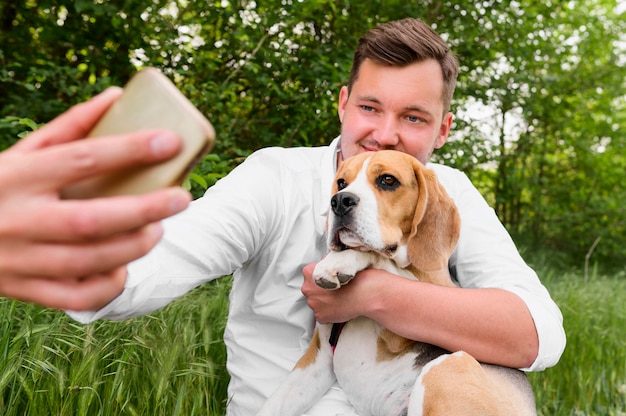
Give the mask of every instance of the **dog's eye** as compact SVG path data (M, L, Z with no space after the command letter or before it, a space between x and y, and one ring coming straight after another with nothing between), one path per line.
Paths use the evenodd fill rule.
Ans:
M382 190L388 191L393 190L394 190L400 186L400 182L393 176L391 175L386 174L379 176L376 181L377 186Z
M337 182L337 189L340 190L341 190L347 187L348 184L347 183L344 179L338 179Z

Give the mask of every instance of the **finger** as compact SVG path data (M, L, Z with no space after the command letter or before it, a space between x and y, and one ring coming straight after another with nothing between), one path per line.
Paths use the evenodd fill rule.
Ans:
M317 264L317 262L313 262L304 266L302 270L302 273L305 278L305 279L310 280L312 277L313 272L315 267Z
M301 287L301 291L304 296L308 298L312 293L317 286L313 281L312 275L317 262L313 262L315 263L310 263L304 266L302 270L303 278L303 282Z
M86 200L76 200L52 201L43 208L39 206L23 207L12 215L11 221L0 221L0 235L9 236L37 241L60 242L80 242L93 241L136 230L147 225L183 211L191 200L191 195L181 188L175 187L155 191L139 196L124 196Z
M74 244L55 244L16 242L10 245L6 244L0 244L0 277L4 274L16 274L42 276L59 279L72 279L105 272L127 264L133 260L145 255L158 241L162 235L162 228L159 223L155 223L134 232L90 243Z
M6 158L4 162L13 164L12 174L13 182L39 191L58 190L74 182L99 174L133 166L152 164L172 157L178 153L182 146L181 140L172 133L161 130L148 130L108 137L101 137L52 147L28 154L28 159L20 158ZM28 177L28 182L22 179Z
M24 301L37 303L47 307L80 311L89 310L98 310L118 296L123 290L127 273L125 267L120 267L109 273L94 275L86 278L65 280L56 280L43 277L24 276L18 275L0 277L0 293L5 296Z
M118 87L111 87L86 102L76 105L48 123L43 127L30 134L13 146L13 151L30 151L37 149L84 138L109 108L122 94L123 90Z

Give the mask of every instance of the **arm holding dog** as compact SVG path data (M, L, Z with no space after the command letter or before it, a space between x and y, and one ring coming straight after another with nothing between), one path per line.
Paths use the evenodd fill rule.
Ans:
M336 291L330 291L319 288L312 280L311 276L314 264L304 267L305 281L303 291L308 298L308 304L316 313L316 319L323 323L347 321L362 315L374 320L391 331L407 338L436 345L451 351L464 350L480 361L516 368L530 367L537 355L537 335L532 319L524 303L515 294L499 289L475 289L449 288L410 280L379 270L363 270L347 285Z

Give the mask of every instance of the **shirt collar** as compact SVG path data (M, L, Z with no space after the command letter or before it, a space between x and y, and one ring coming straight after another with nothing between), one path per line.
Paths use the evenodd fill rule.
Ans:
M336 137L330 144L321 160L320 175L321 180L320 183L321 188L320 191L320 205L319 203L320 210L319 214L324 216L327 215L332 189L332 184L337 168L337 149L339 145L339 141L340 137Z

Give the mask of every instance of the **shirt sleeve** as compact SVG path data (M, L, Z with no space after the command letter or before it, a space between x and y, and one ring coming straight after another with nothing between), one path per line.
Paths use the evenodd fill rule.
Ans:
M514 293L524 301L534 321L539 341L539 350L536 360L530 367L521 369L527 371L539 371L555 365L559 360L565 348L566 340L561 311L551 297L534 270L529 267L522 258L509 234L498 218L494 211L471 183L465 174L453 169L438 166L437 173L440 180L457 205L461 218L461 230L459 242L450 262L451 271L460 286L471 288L500 288Z
M163 221L164 233L162 240L145 256L128 265L128 274L124 290L118 297L99 311L78 312L66 311L72 318L82 323L88 323L99 319L120 320L153 312L205 282L230 274L239 269L260 250L267 234L280 223L281 198L270 193L280 189L280 174L276 163L267 163L267 159L254 154L208 190L204 196L194 201L185 211ZM267 186L268 182L277 186Z

